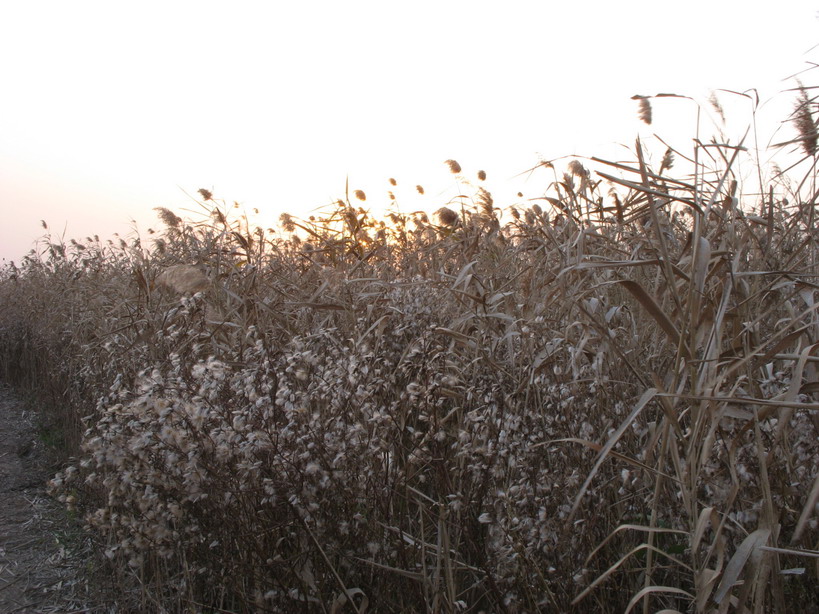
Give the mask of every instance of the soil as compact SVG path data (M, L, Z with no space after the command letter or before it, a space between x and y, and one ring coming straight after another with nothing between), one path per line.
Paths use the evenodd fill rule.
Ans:
M90 540L84 535L80 521L68 514L63 507L46 493L46 484L56 469L49 459L49 450L38 435L38 419L9 388L0 384L0 613L58 613L67 614L117 612L118 608L103 597L103 592L93 578L95 565Z

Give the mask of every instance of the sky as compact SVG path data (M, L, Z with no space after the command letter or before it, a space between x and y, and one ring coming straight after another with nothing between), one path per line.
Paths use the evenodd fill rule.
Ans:
M542 195L550 179L539 173L519 175L540 161L571 155L625 158L636 137L650 139L655 132L685 148L696 130L696 106L688 100L655 101L653 126L639 123L632 95L671 92L705 100L713 90L758 91L768 133L792 109L794 95L780 93L796 84L790 77L819 59L819 3L791 0L768 2L722 0L565 2L508 0L328 1L139 2L27 0L0 5L0 259L18 261L44 233L39 221L45 220L54 235L81 240L94 233L103 238L161 227L153 208L166 206L180 214L197 207L190 196L205 187L215 196L260 211L258 224L272 226L283 211L306 217L344 195L345 184L368 193L365 205L376 211L389 204L386 191L393 190L403 211L443 207L457 185L443 161L457 159L467 177L485 169L497 205L512 204L519 190L528 198ZM733 123L727 130L736 141L750 120L748 99L717 91ZM802 76L808 85L817 82L811 71ZM425 185L425 197L416 196L415 184Z

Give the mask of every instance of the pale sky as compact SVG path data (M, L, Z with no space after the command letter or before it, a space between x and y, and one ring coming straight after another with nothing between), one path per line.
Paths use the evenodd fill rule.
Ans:
M403 210L444 206L454 180L442 162L457 159L468 176L485 169L498 206L510 204L519 188L532 197L541 195L549 178L535 175L523 186L508 179L543 160L566 155L623 156L638 134L648 139L654 131L684 144L694 134L694 106L678 100L655 104L655 125L639 124L632 94L679 93L703 99L714 89L757 90L777 120L790 110L792 98L775 95L795 83L783 80L819 58L818 3L794 0L764 1L468 1L176 2L4 0L0 10L0 258L19 260L42 232L40 219L66 238L129 232L132 219L142 232L160 225L152 209L161 205L179 212L193 203L184 195L205 187L221 198L261 210L260 224L273 225L282 211L304 216L342 196L347 176L352 189L364 189L373 210L387 205L388 177L398 179L396 193ZM747 106L720 95L731 116L738 109L735 140L748 123ZM424 202L412 196L418 183L427 188ZM805 84L819 82L810 72Z

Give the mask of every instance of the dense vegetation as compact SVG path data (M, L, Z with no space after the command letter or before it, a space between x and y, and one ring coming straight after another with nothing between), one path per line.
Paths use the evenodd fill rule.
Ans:
M498 209L477 176L447 162L464 194L433 215L391 213L381 222L360 207L364 194L354 192L316 219L282 218L279 231L256 228L201 189L202 219L183 219L163 208L164 231L146 240L65 242L47 235L40 249L0 277L0 377L36 392L71 458L52 483L55 494L86 517L122 589L123 604L159 611L360 612L709 611L798 611L814 602L817 589L819 439L816 198L817 131L810 91L800 87L793 118L802 162L784 172L764 166L745 143L695 142L691 152L667 150L656 165L638 140L631 164L591 160L539 165L547 195L518 208ZM735 170L750 161L758 171L749 181ZM639 111L650 122L651 101L643 97Z

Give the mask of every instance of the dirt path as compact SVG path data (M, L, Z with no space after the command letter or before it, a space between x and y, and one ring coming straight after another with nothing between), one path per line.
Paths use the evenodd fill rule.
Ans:
M102 606L85 576L88 569L92 568L89 545L85 543L77 523L72 521L58 503L47 496L45 485L51 474L45 447L38 438L35 419L8 387L0 385L0 613L92 613L117 612L116 606Z

